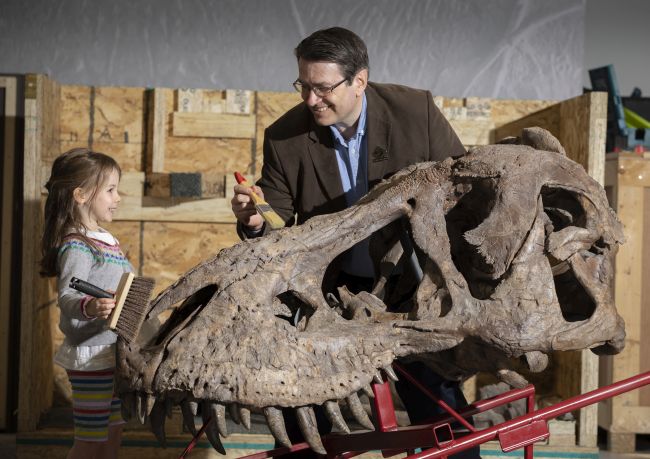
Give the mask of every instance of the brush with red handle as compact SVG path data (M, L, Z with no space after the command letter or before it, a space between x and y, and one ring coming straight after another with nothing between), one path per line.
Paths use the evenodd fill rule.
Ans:
M285 223L281 217L273 210L271 206L253 191L251 186L239 172L235 172L234 174L237 181L240 184L251 188L251 197L257 211L272 229L284 228Z

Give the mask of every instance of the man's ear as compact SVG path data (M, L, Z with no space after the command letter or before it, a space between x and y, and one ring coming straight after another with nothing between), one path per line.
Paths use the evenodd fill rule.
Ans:
M86 203L87 201L87 197L85 192L82 188L78 187L74 189L73 194L74 199L77 204L82 205Z
M368 69L362 69L354 76L355 90L357 97L361 96L361 95L365 90L367 86L368 80Z

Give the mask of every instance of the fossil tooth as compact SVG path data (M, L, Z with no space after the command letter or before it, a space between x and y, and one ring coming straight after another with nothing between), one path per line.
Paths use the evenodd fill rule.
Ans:
M137 393L135 397L135 413L140 423L144 425L146 423L147 417L146 406L147 408L146 396L145 394Z
M166 401L156 400L150 412L150 418L151 428L159 443L163 448L166 448L165 424L166 406L167 399Z
M380 372L378 371L377 370L373 376L373 381L378 384L383 384L384 382L383 378Z
M356 393L352 393L346 399L349 407L356 421L361 425L367 429L374 430L374 426L371 421L361 403L360 399Z
M197 402L191 401L186 399L181 402L181 410L184 424L189 431L195 436L197 432L195 425L194 418L197 412L198 406Z
M239 406L239 417L243 426L248 430L250 430L251 423L250 416L250 411L247 407Z
M322 443L318 429L315 414L312 407L308 406L304 406L296 409L296 414L300 430L305 440L315 452L324 455L327 453Z
M398 378L395 372L392 367L393 366L388 365L384 367L381 367L388 377L390 379L393 381L398 381Z
M221 404L214 402L204 402L203 409L208 411L218 429L219 433L223 438L228 437L227 425L225 415L225 406Z
M225 456L226 452L225 449L220 439L219 435L218 418L215 411L213 414L212 406L215 403L204 402L202 405L201 414L207 438L214 449Z
M290 447L291 443L287 434L281 410L274 407L265 407L263 410L267 423L272 434L277 441L284 446Z
M362 387L362 391L370 398L374 398L375 396L373 391L369 384L367 384Z
M152 410L154 405L156 402L156 397L151 394L147 393L146 395L145 393L145 402L146 416L150 416Z
M346 433L350 433L350 429L345 422L340 409L339 405L337 401L326 401L323 406L326 416L332 425L338 430L342 431Z
M234 403L228 405L229 413L230 417L233 422L237 424L241 424L241 422L238 404Z

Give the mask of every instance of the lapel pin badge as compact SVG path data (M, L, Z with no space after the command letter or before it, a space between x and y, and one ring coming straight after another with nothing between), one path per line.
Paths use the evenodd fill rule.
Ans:
M383 147L380 146L376 147L372 154L373 160L373 162L377 162L386 161L388 160L388 151Z

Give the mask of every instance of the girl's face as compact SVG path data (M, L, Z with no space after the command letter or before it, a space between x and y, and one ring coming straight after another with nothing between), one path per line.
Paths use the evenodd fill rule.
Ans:
M121 198L118 192L118 187L120 178L117 170L113 170L103 184L99 186L91 202L84 198L82 202L78 201L84 225L90 230L97 230L100 222L111 222L113 218L113 213L117 208ZM85 194L92 195L92 193L83 193Z

